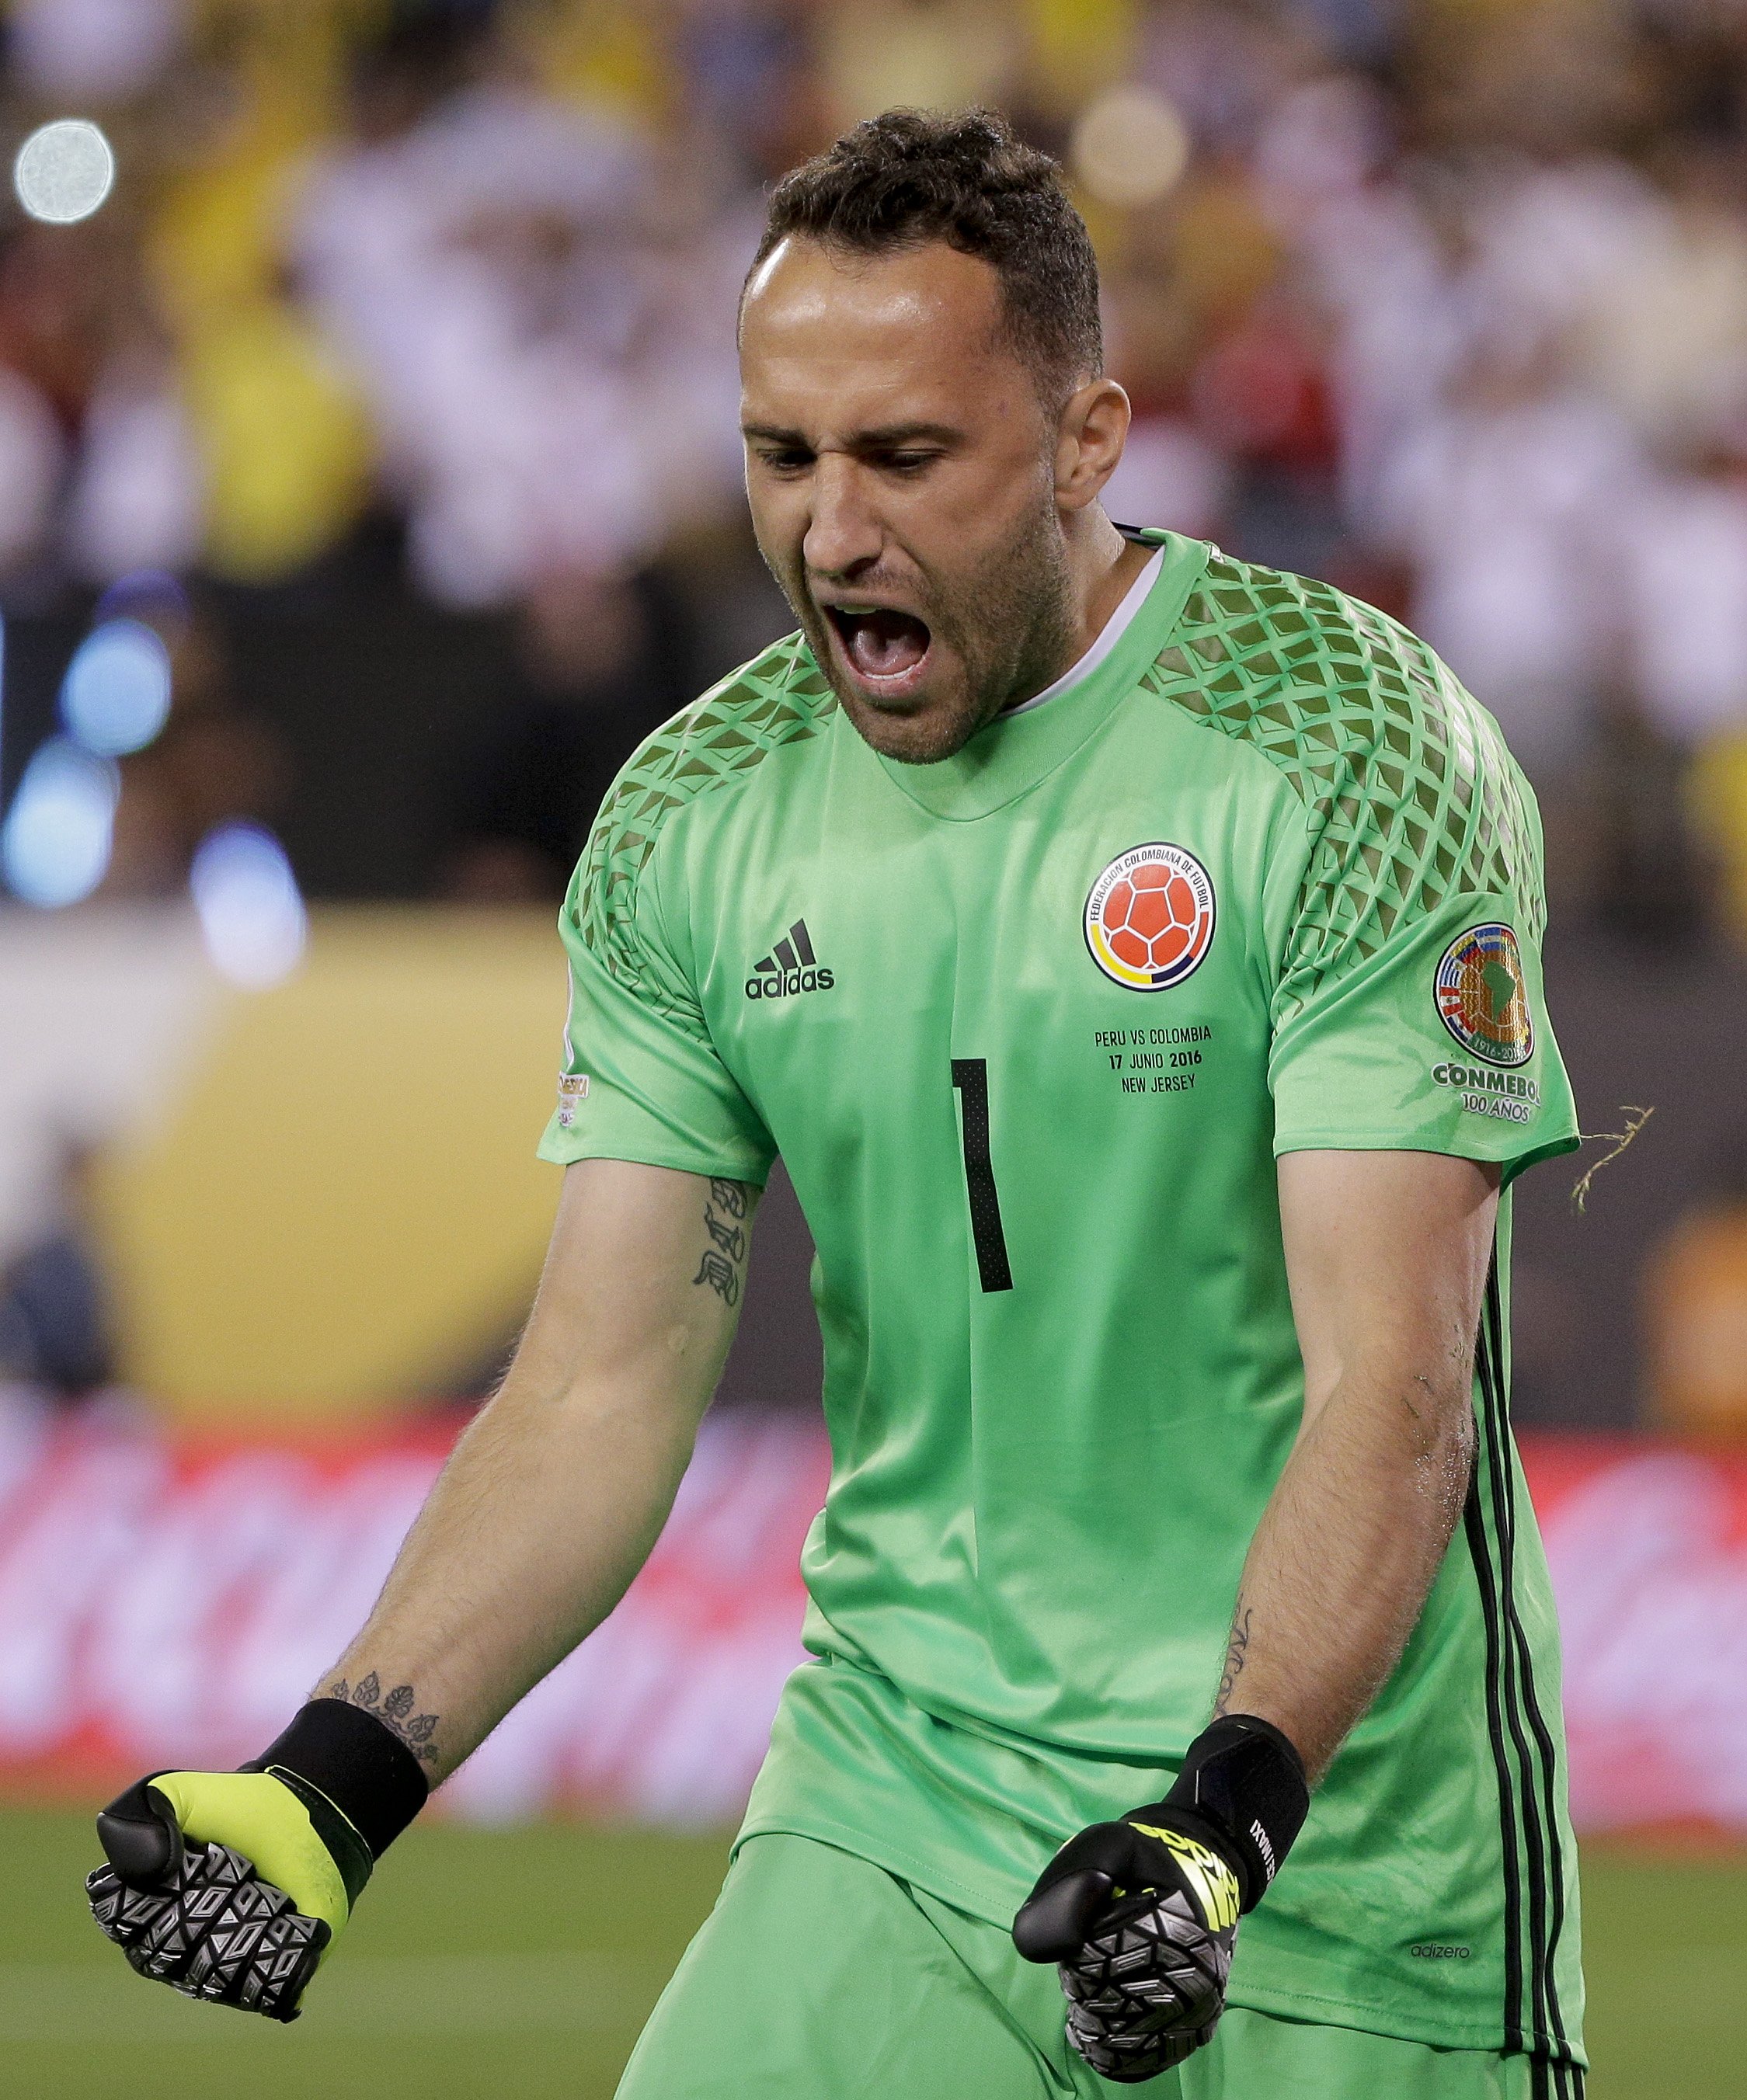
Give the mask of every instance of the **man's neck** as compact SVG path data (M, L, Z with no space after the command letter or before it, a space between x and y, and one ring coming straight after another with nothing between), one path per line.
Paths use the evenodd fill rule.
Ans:
M1097 530L1087 535L1089 545L1075 582L1074 598L1078 614L1072 655L1058 675L1065 674L1092 646L1157 549L1127 538L1101 513L1094 522ZM1070 549L1070 576L1076 566Z
M1002 713L1012 712L1065 679L1087 654L1157 549L1125 537L1101 513L1086 521L1086 531L1069 539L1068 562L1074 623L1060 660L1046 677L1037 678L1004 704Z

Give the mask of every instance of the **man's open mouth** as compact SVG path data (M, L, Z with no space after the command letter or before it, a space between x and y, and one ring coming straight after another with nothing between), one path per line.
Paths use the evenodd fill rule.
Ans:
M902 697L920 678L931 646L931 633L926 624L915 615L892 608L851 606L828 605L825 608L849 668L875 692L890 697Z

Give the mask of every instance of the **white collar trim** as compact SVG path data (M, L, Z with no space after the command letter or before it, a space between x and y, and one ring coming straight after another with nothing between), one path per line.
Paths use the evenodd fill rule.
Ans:
M1162 547L1154 552L1087 650L1055 682L1028 700L1004 710L997 719L1006 720L1038 708L1073 690L1093 674L1110 654L1139 612L1162 570L1165 550Z

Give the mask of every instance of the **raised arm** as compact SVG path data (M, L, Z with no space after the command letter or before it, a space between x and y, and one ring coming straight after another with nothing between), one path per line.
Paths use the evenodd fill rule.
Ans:
M1307 1384L1304 1417L1294 1449L1259 1524L1243 1570L1215 1714L1254 1715L1274 1725L1296 1746L1313 1785L1393 1669L1417 1621L1462 1508L1473 1449L1472 1373L1476 1333L1489 1261L1498 1185L1498 1168L1442 1154L1403 1151L1299 1151L1281 1158L1279 1185L1286 1258Z
M240 1772L161 1771L128 1789L97 1820L108 1863L87 1882L96 1920L140 1970L188 1993L289 2020L383 1851L439 1780L470 1752L509 1709L609 1612L643 1561L665 1520L731 1340L745 1273L754 1191L743 1183L621 1162L590 1160L570 1166L532 1317L503 1387L462 1438L414 1525L365 1627L278 1740Z

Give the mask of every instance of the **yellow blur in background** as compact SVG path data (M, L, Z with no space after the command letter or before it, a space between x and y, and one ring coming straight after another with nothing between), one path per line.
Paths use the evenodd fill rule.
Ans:
M469 913L363 907L316 912L305 964L288 982L267 993L223 992L182 1039L187 1055L166 1069L140 1130L99 1153L95 1171L95 1220L119 1301L124 1376L182 1421L280 1425L391 1414L479 1361L526 1311L557 1198L558 1175L533 1155L553 1091L564 1006L563 964L551 916L544 911Z

